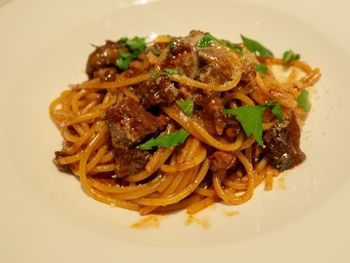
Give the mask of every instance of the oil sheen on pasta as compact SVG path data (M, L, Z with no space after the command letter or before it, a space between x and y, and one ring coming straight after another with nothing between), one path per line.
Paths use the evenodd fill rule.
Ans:
M95 50L89 55L86 68L88 80L79 84L72 85L50 104L50 116L59 129L63 139L62 149L55 153L54 162L59 170L79 177L82 187L87 194L98 201L111 205L137 211L142 215L151 214L162 214L184 209L191 215L217 202L238 205L251 199L255 188L263 183L266 190L271 190L274 177L284 170L294 168L306 159L300 147L300 129L309 111L307 91L320 77L319 69L314 69L289 52L283 59L274 57L271 52L259 43L242 36L242 43L235 44L215 37L208 33L193 30L187 36L179 37L166 35L160 36L150 43L145 43L143 38L123 38L117 41L107 41L103 46L94 46ZM288 75L283 81L275 76L273 68L280 64Z

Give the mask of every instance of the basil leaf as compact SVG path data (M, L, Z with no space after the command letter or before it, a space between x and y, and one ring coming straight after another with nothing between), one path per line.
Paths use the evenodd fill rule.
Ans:
M268 69L268 67L262 64L255 64L255 66L256 70L263 73L267 71Z
M182 100L177 100L176 103L185 114L185 115L190 116L192 116L193 113L194 103L192 99L180 99Z
M178 69L174 68L166 68L164 70L163 68L163 72L166 74L171 75L179 75L180 73Z
M231 114L235 115L238 121L239 121L243 128L247 136L253 135L254 139L258 142L259 145L263 146L262 133L263 129L262 120L262 115L265 109L266 108L262 105L250 105L246 106L242 106L234 109L225 109L224 112L226 114Z
M189 135L189 132L188 132L184 130L179 130L172 133L162 136L155 138L149 140L143 144L142 144L138 147L142 150L149 150L155 147L163 147L167 148L175 146L183 143Z
M283 122L284 120L281 107L278 103L275 103L271 101L267 101L264 105L264 106L269 108L277 119L278 119L279 122Z
M297 98L297 100L298 106L302 108L305 112L309 112L311 108L311 104L309 102L309 98L308 100L309 94L308 90L304 89Z
M204 48L207 47L212 44L212 43L214 39L214 37L209 33L205 33L204 37L203 37L199 40L197 44L200 48Z
M242 35L241 36L242 40L244 45L248 50L257 55L259 55L263 57L272 57L273 55L273 53L268 49L258 42L252 39L250 39Z
M291 50L287 50L289 51L285 51L283 54L283 61L287 63L291 61L300 59L300 55L296 53L295 53Z

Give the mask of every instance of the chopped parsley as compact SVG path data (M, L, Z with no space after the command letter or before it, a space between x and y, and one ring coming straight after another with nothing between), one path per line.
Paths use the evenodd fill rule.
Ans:
M297 102L298 106L302 108L305 112L309 112L311 108L311 104L309 102L309 98L308 100L309 94L308 90L304 89L297 98Z
M162 136L155 138L153 138L142 144L138 147L142 150L149 150L155 147L163 147L167 148L171 147L176 146L183 143L189 135L189 132L188 132L184 130L179 130L172 133Z
M237 119L241 124L247 136L253 135L254 139L258 142L259 145L263 146L262 133L263 129L262 115L265 109L266 108L262 105L250 105L246 106L242 106L234 109L225 109L224 112L226 114L231 114L235 115Z
M131 51L139 53L143 52L146 46L146 43L144 38L140 38L136 36L137 37L135 37L131 39L127 39L126 44L127 47L131 49Z
M258 42L252 39L250 39L242 35L241 36L242 40L244 45L248 50L257 55L259 55L262 57L272 57L273 55L273 53L268 49Z
M151 48L151 52L156 56L159 57L161 53L162 52L158 49L153 48L152 50Z
M128 53L123 49L119 49L119 55L116 61L116 65L119 69L123 70L127 70L129 67L129 65L133 58L132 54Z
M205 33L204 37L203 37L199 40L197 44L200 48L204 48L207 47L212 44L212 43L215 38L209 33Z
M293 61L293 60L297 60L300 59L300 55L296 53L295 53L291 50L287 50L289 51L285 51L283 54L283 61L287 63Z
M268 67L262 64L257 64L259 63L255 64L255 69L260 72L264 73L265 72L268 70Z
M275 103L271 101L267 101L264 105L266 107L270 109L274 115L278 120L279 122L283 122L284 120L281 107L278 103Z
M169 49L172 50L174 48L175 44L175 40L176 39L172 38L171 39L169 42Z
M223 39L221 39L220 42L221 43L223 44L232 50L239 51L242 56L243 54L243 48L238 44L232 43L231 41Z
M149 74L151 78L155 78L161 74L161 71L157 70L153 70L155 71L151 71Z
M143 52L146 46L146 43L144 38L135 37L131 39L124 37L123 37L116 42L124 47L118 49L119 55L116 61L116 65L119 69L123 70L127 70L129 67L131 61L135 59L139 56L139 54ZM129 52L126 51L126 48L131 51Z
M166 74L171 75L179 75L180 73L178 69L174 68L166 68L164 70L163 68L163 72Z
M194 107L194 103L192 99L179 99L181 100L177 100L176 103L179 107L184 113L184 114L188 116L192 116Z

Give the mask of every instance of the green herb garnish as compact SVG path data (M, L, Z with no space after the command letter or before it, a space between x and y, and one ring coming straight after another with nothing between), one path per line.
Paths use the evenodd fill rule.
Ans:
M163 68L163 72L166 74L171 75L179 75L180 73L178 69L174 68L166 68L164 70Z
M205 33L204 37L203 37L199 40L197 44L200 48L204 48L207 47L212 44L212 43L214 39L214 37L209 33Z
M247 136L253 135L254 139L258 142L259 145L263 146L262 133L262 115L265 109L266 108L262 105L250 105L246 106L242 106L234 109L225 109L224 112L226 114L231 114L235 115L237 119L241 124Z
M116 61L116 65L119 69L123 70L127 70L132 59L133 59L133 55L129 53L128 53L123 49L119 49L119 55Z
M143 52L146 46L146 43L144 38L135 37L131 39L124 37L117 41L117 43L123 46L124 46L124 48L120 48L118 49L119 55L116 61L116 65L119 69L123 70L127 70L131 61L139 56L139 54ZM130 52L126 52L125 46L128 50L129 48Z
M172 50L174 48L175 44L175 40L173 37L169 42L169 49Z
M263 57L272 57L273 55L273 53L268 49L258 42L252 39L250 39L242 35L241 36L242 40L244 45L248 50L257 55L259 55Z
M267 71L268 69L268 67L262 64L255 64L255 66L256 70L263 73Z
M241 55L243 55L243 51L242 47L238 44L232 43L231 41L223 39L219 40L219 42L223 44L232 50L239 51Z
M300 55L296 53L295 53L291 50L287 50L289 51L285 51L283 54L283 61L287 63L291 61L300 59Z
M184 130L179 130L172 133L166 135L151 139L144 143L138 147L142 150L149 150L155 147L163 147L167 148L175 146L183 143L189 135L189 132L188 132Z
M149 74L151 78L155 78L161 74L161 71L157 70L153 70L155 71L151 71Z
M157 49L153 49L155 48L151 49L151 51L155 56L159 57L161 53L161 51Z
M309 112L311 108L311 104L309 102L309 98L308 100L309 94L308 90L304 89L297 98L297 102L298 106L302 108L305 112Z
M118 44L125 45L128 39L127 37L124 37L120 38L117 42Z
M144 38L135 37L131 39L127 39L126 43L127 44L125 45L133 51L139 53L143 52L146 46L146 43Z
M278 103L275 103L271 101L267 101L264 105L264 106L269 108L277 119L278 119L279 122L283 122L284 120L281 107Z
M194 103L192 99L179 99L181 100L177 100L176 103L185 114L185 115L190 116L192 116L194 107Z

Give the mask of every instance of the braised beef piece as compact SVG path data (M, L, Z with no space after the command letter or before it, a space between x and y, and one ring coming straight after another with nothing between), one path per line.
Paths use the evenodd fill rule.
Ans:
M195 78L198 73L198 57L196 53L196 47L198 42L204 35L204 33L199 31L191 31L189 35L185 37L178 37L174 39L174 47L170 50L169 54L160 67L165 68L176 68L181 71L181 73L191 78Z
M108 124L111 137L112 143L115 148L121 149L134 145L139 142L147 136L154 133L160 129L162 129L166 124L163 119L154 116L143 108L141 104L134 100L126 96L124 99L110 107L106 112L106 120Z
M281 171L289 169L294 167L299 164L305 160L305 154L301 151L300 146L300 128L297 122L294 112L292 112L290 116L282 123L277 123L272 126L266 133L264 137L264 141L266 146L263 151L269 157L272 164L275 168Z
M245 62L244 64L243 62L243 67L241 79L242 82L248 83L255 79L257 74L256 69L254 64L249 62Z
M225 55L221 51L216 48L212 47L205 47L207 48L200 49L197 53L199 60L200 65L199 74L199 80L203 82L208 83L222 84L227 81L231 80L233 69L233 65Z
M235 118L231 115L225 115L226 119L226 120L228 123L225 128L224 133L224 137L227 141L232 143L235 141L241 130L241 127L237 121L232 119Z
M118 58L118 50L120 46L116 43L112 41L107 40L105 45L97 47L96 48L94 52L90 54L87 63L86 68L86 72L90 78L92 78L95 71L102 68L115 66L116 59Z
M100 78L101 82L111 82L116 80L117 69L114 67L109 67L105 68L101 68L93 72L93 78Z
M137 149L125 149L121 150L116 150L115 155L115 173L117 177L122 177L130 175L136 174L144 169L145 166L149 160L150 156L150 153L146 151L142 151Z
M233 152L216 151L209 157L210 163L210 169L215 172L215 171L226 170L230 169L234 165L236 161L236 157Z
M211 134L215 134L222 135L227 122L225 118L224 111L224 106L219 94L215 92L203 92L201 93L197 93L194 97L194 102L198 105L203 109L198 111L198 114L203 121L205 126Z
M171 81L169 77L165 75L161 75L153 79L150 79L137 87L134 90L136 94L140 99L140 102L146 109L152 106L157 105L168 105L174 102L182 96L179 91Z
M72 171L69 164L65 164L63 165L58 163L57 159L61 157L65 157L68 156L65 152L61 151L55 151L55 157L53 161L56 166L57 167L59 171L66 173L72 173Z

